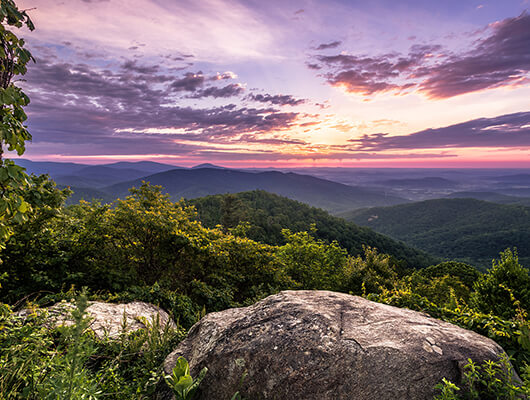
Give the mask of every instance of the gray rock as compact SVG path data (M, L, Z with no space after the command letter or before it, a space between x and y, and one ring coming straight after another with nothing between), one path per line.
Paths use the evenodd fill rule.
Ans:
M228 400L238 389L244 398L255 400L266 399L310 400L341 399L383 400L388 399L433 399L435 385L444 377L460 383L462 368L469 358L477 362L498 358L503 351L501 347L488 338L417 312L372 302L360 297L326 291L285 291L269 297L249 307L232 309L207 315L191 329L188 336L167 358L164 364L165 373L170 373L178 356L184 356L190 363L192 375L196 376L203 367L207 366L209 370L201 386L200 400ZM170 399L171 395L165 388L159 398Z
M168 323L172 329L176 329L176 325L167 313L158 307L148 303L140 302L135 302L124 304L118 304L99 302L90 302L87 311L87 315L92 319L90 327L98 338L117 338L123 331L130 332L146 328L146 323L152 325L157 319L162 330ZM74 306L71 302L61 302L47 308L49 320L54 326L73 324L70 314ZM26 309L16 313L24 318L31 312L31 310Z

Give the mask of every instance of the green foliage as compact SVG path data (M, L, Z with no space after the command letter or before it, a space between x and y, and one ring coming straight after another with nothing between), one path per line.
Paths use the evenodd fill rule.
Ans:
M0 7L0 160L0 248L13 231L12 224L26 221L26 213L32 208L25 200L22 193L30 181L23 169L12 162L3 158L4 146L7 146L7 151L16 151L19 156L25 152L25 141L30 140L31 136L24 125L27 118L23 108L29 104L29 99L19 87L15 86L12 82L13 76L26 74L28 61L34 60L31 54L25 47L25 40L17 37L8 27L21 28L25 26L31 30L35 27L25 11L20 11L12 0L2 0Z
M474 292L471 297L471 302L476 309L486 313L492 313L507 319L516 316L516 309L513 304L515 300L519 302L521 306L524 310L530 310L530 277L527 269L518 263L517 251L508 249L501 253L499 262L494 260L492 268L485 274L480 277L474 286Z
M468 264L452 261L448 261L432 266L426 268L418 271L419 274L427 278L443 277L448 275L459 279L467 288L472 289L474 284L481 274L479 272L476 268Z
M132 286L123 291L113 294L102 295L100 292L93 295L94 299L114 302L125 303L136 301L143 301L158 306L170 314L179 325L186 329L188 329L200 319L202 308L189 297L176 291L161 287L158 283L148 286Z
M378 294L368 294L367 299L402 308L406 308L427 313L434 317L454 324L466 329L474 331L493 340L503 347L509 356L513 358L514 365L517 371L522 371L527 363L530 363L530 324L523 313L514 319L504 319L496 315L482 313L467 305L456 302L446 305L437 305L425 297L420 295L404 285L406 287L396 287L391 290L386 290Z
M449 306L455 302L468 303L474 284L481 274L473 267L467 264L456 262L446 262L420 270L415 271L404 279L408 286L412 288L414 292L429 299L436 304L443 306Z
M416 273L406 279L407 282L414 287L414 292L427 298L434 303L443 306L450 306L456 302L468 303L471 290L462 283L459 278L449 275L445 275L441 277L434 277L430 279L426 278L420 274L416 274Z
M47 313L38 309L25 318L19 317L12 313L9 307L0 303L0 365L2 372L0 376L0 400L35 399L69 400L106 398L123 400L152 398L157 385L163 377L162 362L184 336L184 331L180 329L173 330L168 323L162 328L158 317L151 323L146 320L142 321L147 328L129 333L123 331L118 339L97 339L88 328L90 321L86 316L87 298L81 293L76 302L76 306L72 311L72 325L54 328L50 326Z
M96 371L101 391L112 398L121 399L145 399L152 398L160 381L163 377L162 364L165 358L185 336L185 331L179 328L175 330L168 324L162 327L158 316L151 322L145 320L141 321L147 328L129 333L122 332L118 340L108 338L97 342L98 349L97 356L93 357L90 366Z
M519 248L521 261L530 265L530 208L516 205L504 205L471 199L438 199L387 207L379 207L356 211L342 215L345 219L373 229L378 232L403 241L408 245L425 251L435 256L450 260L457 260L471 264L482 270L486 270L493 258L506 248L515 247Z
M21 299L38 299L43 303L72 298L71 287L89 286L90 298L112 301L148 301L165 309L187 329L207 312L250 304L281 289L325 289L359 294L373 300L421 311L489 337L501 345L512 359L516 370L521 374L530 360L530 325L527 321L528 272L518 263L516 252L505 251L487 274L482 275L467 264L447 262L419 270L409 270L407 276L395 258L368 246L363 247L363 254L353 257L337 242L329 242L319 237L315 226L310 226L308 231L294 232L288 229L283 230L283 245L262 244L245 236L253 228L247 224L233 225L235 218L226 229L204 227L193 209L182 202L172 203L159 187L146 184L131 190L131 195L110 205L83 202L66 208L60 206L67 193L58 190L44 177L34 179L40 186L24 192L28 202L40 196L41 206L32 208L25 224L16 226L2 254L6 271L0 277L3 285L1 299L14 303ZM72 381L71 391L84 388L85 393L119 399L144 399L153 397L157 383L164 378L160 367L164 358L183 337L183 331L161 329L157 322L146 330L121 336L119 340L98 340L88 333L80 334L71 327L49 330L36 315L21 323L5 307L1 307L0 334L7 339L0 346L0 363L11 371L0 383L10 398L19 398L24 391L36 397L40 390L63 390L61 396L67 396ZM447 384L441 394L459 396L462 392ZM239 208L232 204L224 209L236 213ZM82 318L74 326L83 326ZM77 354L76 363L70 355Z
M38 398L52 400L56 399L73 400L81 399L96 400L101 393L91 371L85 367L86 362L95 353L95 348L87 333L91 320L85 315L88 304L86 294L81 294L76 301L76 306L72 311L72 317L74 324L70 326L63 326L59 328L62 337L58 348L63 354L56 358L53 372L37 386Z
M191 300L200 310L204 306L210 311L246 304L290 285L292 281L286 275L276 255L276 248L214 229L206 229L196 220L193 209L180 203L173 203L161 192L160 187L145 185L133 190L127 199L117 201L114 206L83 202L35 220L35 224L26 224L17 228L2 254L9 267L9 275L17 278L14 283L6 283L1 299L13 302L33 292L44 291L58 292L74 285L78 287L86 286L95 291L120 292L134 292L137 288L154 287L156 281L162 291L172 291Z
M189 208L184 207L179 203L171 203L167 195L161 194L161 187L144 185L139 188L131 188L131 195L124 200L117 200L114 209L107 208L100 218L106 219L103 234L106 239L104 243L99 243L107 248L106 256L111 255L116 264L109 267L120 273L133 273L142 283L151 284L160 279L165 269L174 264L181 257L183 249L190 241L190 236L199 229L199 225L189 220L194 212Z
M85 315L87 304L85 296L81 295L77 302L77 306L72 312L73 326L64 326L58 329L59 337L55 338L53 332L47 327L45 313L41 315L36 314L28 316L28 320L24 321L8 312L3 314L0 323L0 363L3 371L8 372L0 377L0 399L59 399L63 400L80 399L96 399L99 393L93 374L84 365L94 352L94 347L86 333L89 322Z
M199 376L195 379L191 376L188 363L186 359L182 357L178 357L176 364L172 371L172 374L164 376L165 381L174 393L176 400L192 400L194 397L200 385L206 374L208 369L204 367L199 374Z
M287 229L282 232L286 238L287 243L278 249L277 256L280 261L284 266L285 271L294 281L298 287L306 289L323 289L332 290L337 288L341 284L341 280L347 260L347 252L339 246L337 242L327 244L321 240L315 239L307 232L293 233Z
M507 356L504 354L499 361L488 360L481 365L478 365L471 360L464 366L464 372L462 381L460 387L444 378L435 388L442 392L434 398L437 400L456 400L463 399L494 400L514 400L524 398L530 394L530 386L528 381L520 382L517 378Z
M350 255L356 256L364 253L363 244L376 248L383 253L392 255L403 264L413 267L426 267L436 260L426 254L372 231L331 215L325 211L287 198L263 191L242 192L243 193L208 196L188 201L197 208L198 218L205 226L213 228L220 224L226 229L235 227L242 222L248 223L247 236L253 240L272 245L284 245L287 241L282 232L283 228L295 232L310 231L313 224L317 227L313 234L315 238L329 242L337 241L339 245L347 250Z
M33 205L31 209L25 213L26 221L14 227L14 235L5 243L5 249L0 251L0 259L3 263L3 268L8 277L1 292L11 293L11 296L4 294L4 300L13 301L29 293L41 290L58 290L57 282L62 280L61 276L70 274L64 269L64 252L61 248L61 243L67 240L52 228L52 221L61 221L64 217L64 211L61 207L69 193L67 189L61 190L57 189L54 182L44 176L32 177L32 183L22 191L23 200Z
M460 389L459 387L450 381L449 382L446 378L442 378L442 382L436 385L434 389L440 390L441 393L433 398L436 400L459 400L457 393Z
M28 398L35 398L34 394L43 377L50 366L48 360L53 360L54 355L52 338L44 324L44 315L31 315L25 324L21 317L15 317L8 306L0 303L1 310L0 317L0 371L0 399L5 400Z
M382 291L392 289L396 284L398 279L396 268L391 259L388 255L378 253L377 249L366 247L364 249L364 260L360 255L354 258L350 258L346 267L345 275L343 281L343 290L359 295L369 293L381 293Z

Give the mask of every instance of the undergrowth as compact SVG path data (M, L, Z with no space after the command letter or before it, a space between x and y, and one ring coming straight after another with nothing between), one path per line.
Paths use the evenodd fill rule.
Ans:
M55 400L136 399L148 399L153 397L157 385L163 377L162 362L184 336L185 332L182 328L172 329L169 324L162 326L158 316L151 321L143 320L145 328L127 334L125 322L118 338L97 338L89 328L90 320L85 312L88 305L86 293L77 297L75 308L71 312L72 325L51 326L46 310L36 308L28 315L23 316L12 312L9 306L0 303L0 396L0 400L28 399L33 400L51 399Z

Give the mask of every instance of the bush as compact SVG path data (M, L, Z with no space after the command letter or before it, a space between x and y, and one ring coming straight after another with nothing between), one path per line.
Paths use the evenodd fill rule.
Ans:
M474 286L474 292L471 296L471 304L478 310L485 313L492 313L506 319L512 318L516 316L516 309L513 304L513 298L519 301L521 306L524 310L528 310L530 305L530 278L528 270L519 264L516 250L508 249L501 253L499 261L494 260L492 268L485 274L480 277Z

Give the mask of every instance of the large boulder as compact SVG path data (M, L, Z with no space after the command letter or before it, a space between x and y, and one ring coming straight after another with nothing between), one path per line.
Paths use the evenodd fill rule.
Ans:
M105 337L113 339L118 337L123 332L130 332L146 328L146 325L156 325L162 330L168 323L171 328L176 329L175 324L167 312L152 304L141 302L134 302L123 304L117 304L93 301L95 302L90 302L86 310L87 316L91 319L90 328L95 334L100 339ZM59 302L46 309L48 313L48 321L54 326L74 324L70 314L75 306L69 302ZM32 310L25 309L17 313L20 316L24 317L33 312Z
M202 384L199 399L218 400L229 399L238 390L244 398L256 400L272 399L336 400L433 399L435 385L444 377L455 382L460 382L463 366L469 358L477 362L498 358L503 351L501 347L486 337L417 312L372 302L360 297L326 291L285 291L269 297L249 307L232 309L207 315L191 329L188 336L167 358L164 365L165 372L170 373L178 357L183 356L189 361L194 377L205 365L209 369ZM173 398L167 388L162 390L159 398Z

